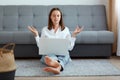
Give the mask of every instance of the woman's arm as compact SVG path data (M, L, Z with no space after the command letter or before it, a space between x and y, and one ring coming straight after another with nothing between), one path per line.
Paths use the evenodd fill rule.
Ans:
M32 32L35 37L36 43L39 48L39 37L40 39L39 34L37 30L37 29L32 26L28 26L28 29Z
M32 32L35 37L36 43L39 49L39 46L40 42L39 41L40 37L38 32L37 29L32 26L28 26L28 29ZM41 38L45 38L46 37L45 34L45 29L43 27L41 34Z
M75 44L75 42L77 34L79 34L83 29L83 27L81 28L77 26L75 30L73 32L71 36L69 29L68 29L67 33L68 32L67 38L69 39L70 43L69 50L72 50Z

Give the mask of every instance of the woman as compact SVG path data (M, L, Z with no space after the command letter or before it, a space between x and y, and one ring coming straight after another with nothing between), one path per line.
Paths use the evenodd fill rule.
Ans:
M58 38L65 39L67 38L71 43L70 48L69 46L69 50L72 50L74 46L77 34L81 32L82 30L82 28L76 27L76 28L72 34L71 36L69 29L67 28L69 27L65 27L63 23L63 20L62 13L59 8L54 8L52 9L51 10L49 14L48 25L49 26L47 26L42 29L41 38ZM43 55L41 59L41 62L45 63L48 67L43 68L43 70L47 72L51 72L55 74L59 74L60 72L64 70L64 67L71 59L69 55L69 54L67 55ZM28 26L28 29L34 34L37 44L38 48L39 46L38 47L39 42L39 37L40 39L38 31L33 27L32 26Z

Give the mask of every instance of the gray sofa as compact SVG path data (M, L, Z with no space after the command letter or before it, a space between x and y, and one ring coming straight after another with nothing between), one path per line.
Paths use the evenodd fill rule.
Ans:
M55 7L59 7L62 11L63 13L63 17L65 25L65 26L69 27L69 28L71 32L75 29L76 25L79 25L84 26L84 31L81 32L77 37L76 43L74 48L71 52L70 50L70 56L73 57L77 58L78 57L110 57L112 52L111 53L112 47L111 47L114 41L114 39L113 32L108 31L107 26L106 13L105 6L103 5L51 5L47 6L37 5L14 5L10 6L0 6L0 46L3 46L3 44L8 44L6 43L12 42L16 43L15 52L15 57L18 58L36 58L40 57L38 54L38 50L34 37L30 31L27 28L28 25L32 25L36 27L39 31L39 33L41 33L41 29L48 24L48 14L51 8Z

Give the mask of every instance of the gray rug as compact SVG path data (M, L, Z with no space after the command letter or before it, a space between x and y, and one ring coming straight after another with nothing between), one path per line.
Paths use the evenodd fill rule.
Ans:
M42 68L46 66L46 65L41 64L39 60L16 60L17 68L16 72L16 76L108 76L113 75L115 76L120 75L120 70L110 63L109 60L105 59L81 59L77 60L71 60L73 61L66 65L66 66L64 71L57 75L51 74L53 73L48 73L43 71Z

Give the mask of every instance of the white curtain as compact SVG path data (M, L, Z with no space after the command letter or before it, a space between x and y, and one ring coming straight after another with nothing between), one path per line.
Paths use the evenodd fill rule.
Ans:
M117 45L117 56L120 56L120 0L117 0L117 6L118 18L118 39L117 42L118 40Z

